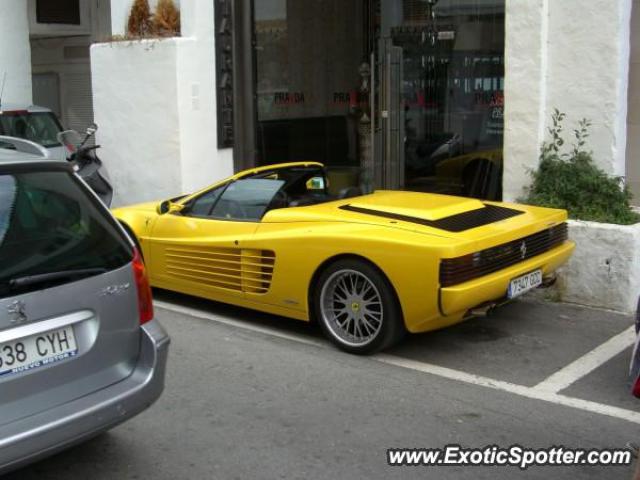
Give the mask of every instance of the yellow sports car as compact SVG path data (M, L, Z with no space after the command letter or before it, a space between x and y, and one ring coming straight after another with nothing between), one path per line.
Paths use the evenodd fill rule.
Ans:
M365 354L389 347L406 332L423 332L454 324L553 280L555 270L569 258L575 245L567 240L566 211L441 195L399 191L378 191L363 196L356 188L345 189L337 196L330 196L323 164L302 162L267 166L244 171L199 192L174 199L116 209L114 213L142 250L153 286L307 321L316 319L329 339L346 351Z

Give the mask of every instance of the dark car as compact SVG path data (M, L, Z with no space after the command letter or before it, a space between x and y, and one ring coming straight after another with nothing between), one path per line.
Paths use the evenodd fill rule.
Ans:
M51 110L43 107L31 105L20 105L3 103L0 107L0 135L21 138L41 145L49 151L49 158L60 160L65 160L67 156L65 149L56 136L64 130L56 116ZM0 141L0 148L3 146Z

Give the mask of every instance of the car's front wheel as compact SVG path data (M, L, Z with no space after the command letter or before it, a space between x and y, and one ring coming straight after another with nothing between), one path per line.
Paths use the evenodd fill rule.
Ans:
M358 354L370 354L389 347L400 339L405 331L400 307L389 282L375 267L363 261L355 259L344 259L336 262L323 271L318 280L313 297L313 302L315 315L324 333L338 347L348 352Z

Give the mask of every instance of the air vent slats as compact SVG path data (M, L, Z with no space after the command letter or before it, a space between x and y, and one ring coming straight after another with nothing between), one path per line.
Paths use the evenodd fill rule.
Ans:
M270 287L275 264L275 252L266 250L248 249L193 247L172 247L166 249L165 253L166 269L169 275L190 281L224 289L248 293L259 294L267 293Z
M213 264L219 264L236 265L240 262L241 258L239 256L237 260L219 260L201 257L186 255L167 254L168 258L176 259L176 261L185 262L192 262L199 266L202 262ZM245 261L241 263L244 265L249 265L259 267L264 267L270 263L268 261L260 262L253 262Z

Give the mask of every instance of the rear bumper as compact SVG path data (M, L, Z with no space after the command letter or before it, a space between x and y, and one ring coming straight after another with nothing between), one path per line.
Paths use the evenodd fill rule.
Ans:
M560 246L541 255L532 258L508 268L480 278L458 285L441 289L440 294L440 309L442 314L447 317L463 317L468 310L484 303L505 297L510 281L516 277L541 268L544 276L551 275L560 266L568 260L575 247L574 242L567 241Z
M11 423L0 428L0 474L16 468L80 442L111 428L143 411L156 401L164 389L165 370L170 340L168 335L157 321L153 320L142 327L140 356L136 365L130 376L119 382L68 403L27 418Z

